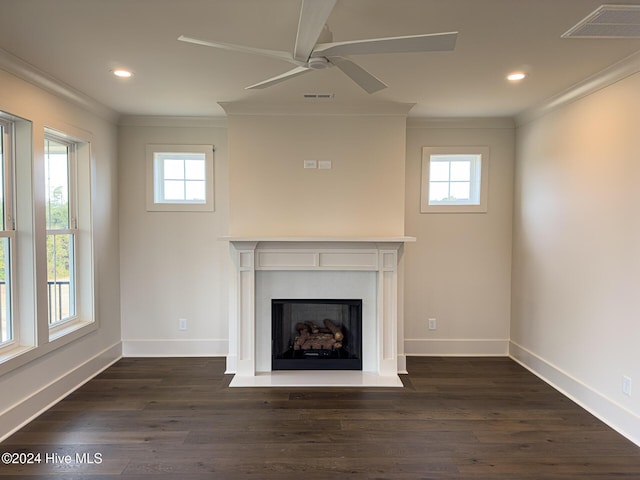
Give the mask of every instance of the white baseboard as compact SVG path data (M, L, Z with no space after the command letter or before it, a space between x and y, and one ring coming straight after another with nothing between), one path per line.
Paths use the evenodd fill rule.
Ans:
M602 421L640 447L640 418L636 415L611 399L589 387L554 365L511 340L509 348L509 356L517 362L576 403Z
M228 339L171 339L169 340L123 340L123 357L223 357L227 355L228 347Z
M508 356L509 339L405 339L405 356Z
M0 443L35 418L117 361L121 358L121 342L117 343L106 349L72 369L63 375L51 381L18 403L11 406L0 412Z

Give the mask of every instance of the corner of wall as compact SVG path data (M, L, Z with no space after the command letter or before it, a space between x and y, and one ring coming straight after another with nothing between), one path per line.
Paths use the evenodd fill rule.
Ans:
M509 345L509 357L537 376L600 420L640 447L640 418L611 399L573 377L568 373L518 344L512 340Z
M70 369L64 374L50 381L37 391L33 392L16 404L10 406L0 413L0 423L3 427L0 431L0 443L72 392L99 374L122 357L122 342L118 342L76 366Z

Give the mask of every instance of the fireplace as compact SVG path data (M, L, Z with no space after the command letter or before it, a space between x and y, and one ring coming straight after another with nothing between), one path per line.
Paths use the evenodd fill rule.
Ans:
M235 374L229 387L328 386L376 386L403 387L398 374L406 371L401 310L401 257L403 243L415 241L414 237L286 237L272 238L250 237L224 237L231 245L231 252L236 271L230 293L234 300L230 303L229 348L227 359L227 373ZM357 369L336 370L321 361L329 359L311 357L325 355L327 348L314 349L302 360L293 358L294 366L273 364L272 317L273 311L272 300L292 299L296 302L306 299L340 299L361 299L361 323L360 327L346 326L350 335L359 328L360 340L348 338L350 347L361 342L360 362ZM277 348L284 354L295 341L297 320L290 326ZM330 313L317 316L318 327L324 326L324 318L330 318ZM322 367L307 369L306 364ZM346 324L336 319L341 328Z
M271 303L272 309L272 370L362 370L362 299L273 299Z

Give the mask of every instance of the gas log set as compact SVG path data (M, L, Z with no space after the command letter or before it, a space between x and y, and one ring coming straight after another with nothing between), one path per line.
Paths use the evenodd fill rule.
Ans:
M362 370L362 299L272 299L272 335L271 350L272 370Z
M297 332L294 342L294 350L336 350L342 348L343 344L344 335L341 327L337 325L329 319L323 319L324 327L319 327L313 322L300 322L296 324L295 329Z

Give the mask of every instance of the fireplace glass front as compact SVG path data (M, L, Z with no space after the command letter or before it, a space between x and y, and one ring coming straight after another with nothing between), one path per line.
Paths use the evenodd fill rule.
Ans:
M272 299L272 370L362 370L362 300L354 299Z

